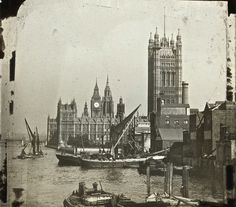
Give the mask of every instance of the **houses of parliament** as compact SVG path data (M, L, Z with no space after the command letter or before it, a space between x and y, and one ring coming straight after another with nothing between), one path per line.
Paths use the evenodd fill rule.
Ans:
M164 18L164 35L160 39L157 29L153 37L151 32L148 44L148 99L147 103L148 107L148 116L151 122L151 141L152 151L157 151L171 146L174 141L183 141L183 131L188 131L189 127L189 116L191 112L188 99L188 83L182 80L182 74L183 70L182 65L182 40L179 28L175 41L172 33L170 40L166 35L165 30L165 15Z
M82 115L78 118L77 111L77 105L74 98L69 104L67 103L63 104L61 98L57 105L57 114L56 118L51 118L48 115L47 126L47 138L51 144L56 145L61 142L66 143L70 137L75 138L86 134L88 140L90 140L94 143L101 143L103 137L104 142L109 141L109 129L112 124L116 124L120 122L124 117L125 109L125 105L122 98L119 99L119 103L117 105L117 112L115 117L114 112L114 103L111 90L109 84L109 80L107 76L106 85L104 91L104 96L101 98L98 85L96 80L96 82L93 93L90 103L90 115L87 102L85 102L84 109Z

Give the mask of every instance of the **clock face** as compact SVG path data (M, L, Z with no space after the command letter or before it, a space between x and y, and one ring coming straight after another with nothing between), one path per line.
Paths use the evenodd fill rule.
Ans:
M95 102L94 105L95 108L98 108L99 107L99 103L97 102Z

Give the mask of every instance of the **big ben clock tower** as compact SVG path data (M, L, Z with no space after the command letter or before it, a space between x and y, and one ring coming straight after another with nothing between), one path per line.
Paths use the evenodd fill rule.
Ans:
M98 117L102 117L102 103L101 98L99 94L99 89L97 84L97 80L96 83L96 85L95 86L93 95L91 99L91 117L93 118Z

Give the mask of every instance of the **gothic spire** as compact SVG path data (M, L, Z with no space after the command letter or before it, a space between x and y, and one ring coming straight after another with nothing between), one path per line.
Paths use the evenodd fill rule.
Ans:
M149 43L150 44L154 43L153 42L152 32L150 32Z
M97 77L96 79L96 83L94 89L93 97L100 97L99 92L99 90L97 82Z
M178 33L176 38L178 43L181 44L181 40L180 29L178 29Z
M89 115L88 111L87 102L85 102L84 109L84 111L82 115L86 117L90 116Z
M174 45L173 33L172 32L171 37L170 45L173 47Z
M106 86L109 86L109 78L107 74L107 79Z
M61 105L62 101L61 102L61 98L60 96L58 103L58 105Z
M106 86L104 92L104 96L107 97L111 96L111 93L109 85L109 78L107 74L107 77Z
M96 77L96 82L95 86L94 91L95 89L98 90L97 79Z
M155 41L159 38L158 34L158 30L156 26L156 31L154 37Z

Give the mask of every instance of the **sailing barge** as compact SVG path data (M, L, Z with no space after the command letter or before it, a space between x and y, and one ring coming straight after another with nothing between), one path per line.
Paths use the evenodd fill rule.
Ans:
M140 106L140 105L135 109L123 120L118 124L114 126L113 124L110 128L110 133L111 143L112 145L109 153L102 153L100 154L96 157L81 157L81 166L85 168L138 168L140 162L144 162L147 158L139 156L128 157L120 154L118 154L118 145L125 134L129 128L131 124L134 119L135 114L139 108Z
M21 149L21 154L16 157L19 159L33 159L43 157L43 153L40 147L40 143L38 130L36 126L36 132L33 133L26 119L25 120L26 128L28 133L29 139L30 142L29 142L24 145L22 151ZM30 147L29 153L26 153L25 151L27 147Z

